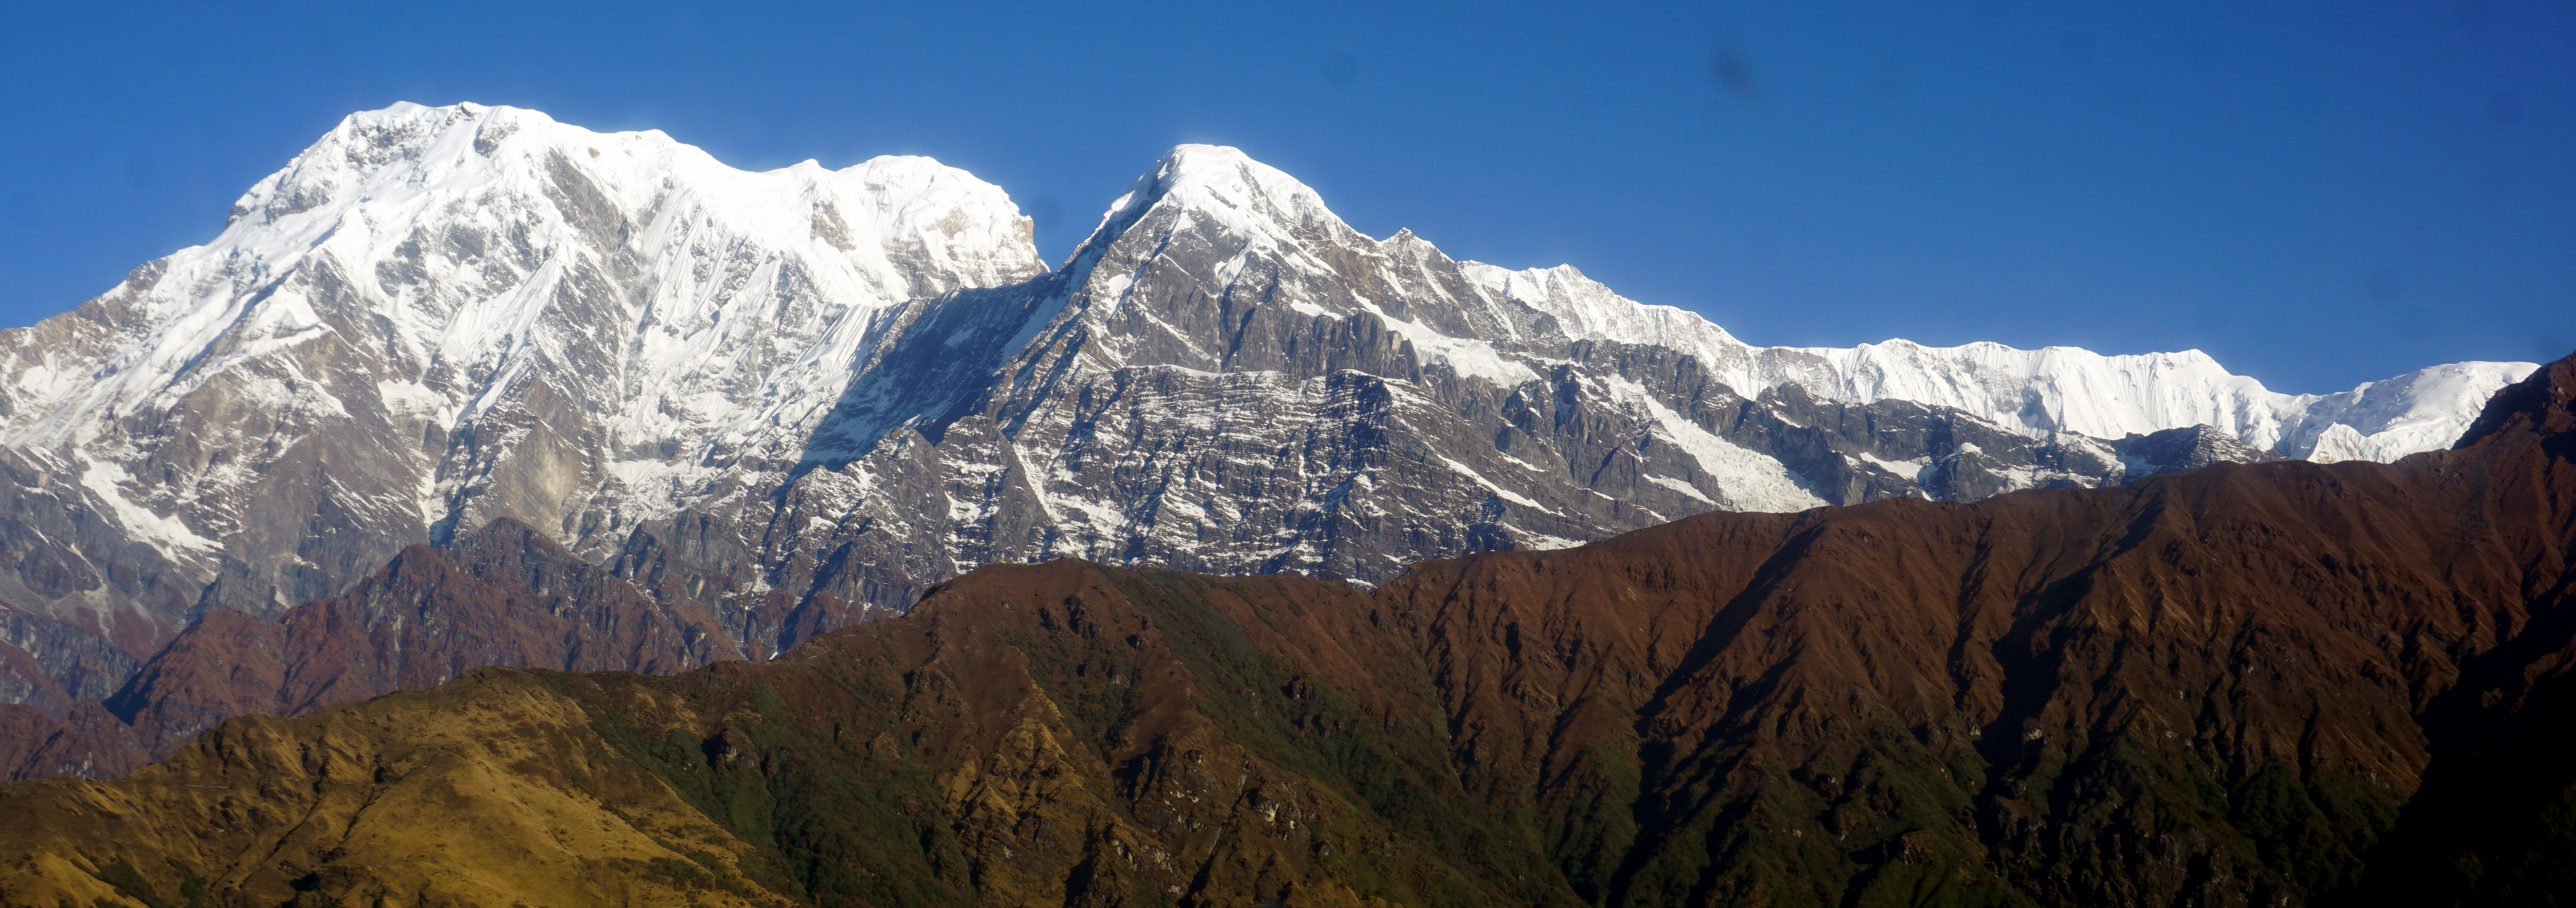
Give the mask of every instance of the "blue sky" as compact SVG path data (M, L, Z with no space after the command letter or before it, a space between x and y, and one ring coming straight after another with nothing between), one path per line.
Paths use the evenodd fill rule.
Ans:
M2560 1L2110 4L1981 2L1893 4L934 4L753 7L686 3L184 6L10 5L0 31L0 325L25 325L105 290L136 264L215 235L233 198L355 109L464 100L531 107L593 129L659 128L736 166L766 169L812 158L837 168L880 153L928 154L1003 186L1038 221L1042 252L1060 259L1122 187L1174 142L1230 143L1309 182L1355 227L1381 237L1408 226L1456 256L1518 267L1572 263L1631 298L1694 308L1753 343L1838 346L1899 336L1927 343L2073 344L2113 353L2198 347L2281 391L2325 391L2447 360L2548 358L2576 350L2576 4Z

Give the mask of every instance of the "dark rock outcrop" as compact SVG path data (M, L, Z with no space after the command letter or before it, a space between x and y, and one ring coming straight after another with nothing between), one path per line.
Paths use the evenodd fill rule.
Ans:
M2134 461L2129 481L2133 482L2160 473L2197 469L2222 463L2262 463L2284 459L2280 454L2251 447L2224 431L2207 424L2129 436L2113 443L2114 449L2124 458Z

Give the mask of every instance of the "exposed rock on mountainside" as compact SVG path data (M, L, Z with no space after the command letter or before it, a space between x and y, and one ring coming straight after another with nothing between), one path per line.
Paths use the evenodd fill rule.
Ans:
M742 656L763 660L871 608L906 609L926 586L978 565L1063 557L1229 574L1284 572L1380 584L1416 561L1486 550L1559 548L1711 510L1783 511L1912 496L1961 501L2025 488L2114 485L2181 465L2281 455L2381 459L2446 443L2485 396L2530 364L2458 363L2328 396L2274 394L2196 352L2106 357L2074 349L1926 348L1898 341L1841 351L1751 347L1690 312L1629 302L1569 267L1515 271L1452 259L1410 232L1373 240L1340 221L1310 188L1229 148L1181 146L1123 194L1066 264L1048 272L1002 190L921 157L745 174L658 133L596 134L513 108L401 106L355 115L243 197L220 237L149 264L78 311L0 334L0 600L13 614L0 647L0 697L65 721L196 622L272 623L299 604L343 595L414 544L442 545L500 518L516 520L644 591L664 614L698 613ZM2196 432L2188 453L2151 439Z
M215 610L180 635L101 704L87 703L46 710L0 705L13 713L0 735L0 779L72 774L113 777L168 753L226 717L253 714L297 716L327 705L438 685L481 665L530 666L572 671L620 670L663 674L743 655L707 608L685 599L658 600L559 548L532 528L504 518L438 549L415 545L343 595L308 602L270 622L235 610Z
M618 904L1010 904L2081 905L2546 904L2569 890L2576 772L2537 747L2571 738L2576 616L2576 358L2499 394L2459 450L2379 463L2222 465L2113 489L2032 491L1964 505L1904 499L1790 515L1711 513L1569 551L1496 553L1428 564L1375 591L1293 577L1217 578L1069 562L986 568L938 587L908 616L824 634L770 664L726 663L668 678L482 669L455 683L292 719L243 718L121 783L52 779L1 788L0 877L13 905L195 894L241 901Z

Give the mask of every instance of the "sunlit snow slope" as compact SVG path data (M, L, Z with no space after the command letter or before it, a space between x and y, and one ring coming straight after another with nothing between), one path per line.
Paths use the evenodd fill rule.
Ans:
M2107 439L2195 425L2215 426L2254 446L2301 458L2394 460L2407 454L2446 447L2460 436L2488 397L2537 368L2529 362L2469 362L2439 365L2335 394L2284 394L2267 390L2255 379L2233 374L2201 351L2108 356L2069 346L2023 351L1991 342L1937 349L1898 339L1846 349L1754 347L1695 314L1669 306L1646 306L1621 298L1569 266L1517 271L1471 262L1463 267L1483 291L1548 311L1574 336L1671 347L1696 353L1725 382L1746 396L1790 384L1822 399L1862 403L1892 399L1952 408L2033 436L2065 431Z

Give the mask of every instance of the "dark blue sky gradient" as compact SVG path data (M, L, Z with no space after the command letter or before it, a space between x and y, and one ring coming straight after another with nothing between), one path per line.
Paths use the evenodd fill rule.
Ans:
M2111 353L2199 347L2281 391L2328 391L2445 360L2554 358L2576 348L2576 2L2093 3L1584 5L1091 4L774 7L494 4L131 7L12 3L0 33L0 325L25 325L105 290L133 265L214 236L232 199L354 109L465 100L530 107L596 130L659 128L741 168L777 167L810 157L837 168L879 153L926 153L1003 186L1038 222L1042 251L1059 260L1126 183L1175 142L1229 143L1306 180L1357 228L1380 237L1408 226L1454 255L1518 267L1571 262L1631 298L1695 308L1752 343L1839 346L1900 336L1927 343L2076 344Z

